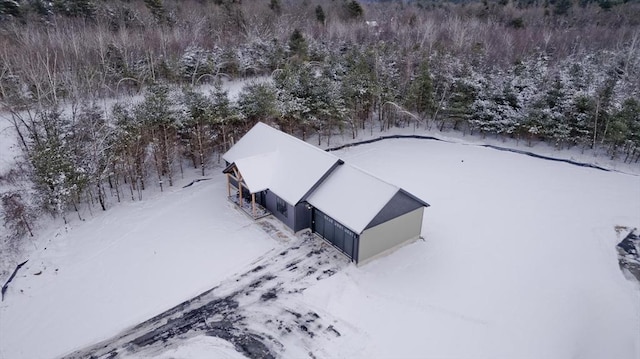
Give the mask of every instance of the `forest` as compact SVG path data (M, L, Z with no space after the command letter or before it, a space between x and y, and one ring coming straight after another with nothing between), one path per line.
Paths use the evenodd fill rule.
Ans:
M640 159L640 2L609 0L515 0L451 1L243 0L0 0L0 110L16 134L20 155L14 167L0 174L1 209L7 234L4 247L18 247L25 236L33 235L38 218L45 214L67 221L69 215L81 217L80 206L105 210L119 202L142 200L145 187L171 186L186 168L196 168L204 177L230 145L258 121L267 122L304 139L317 135L317 141L330 143L333 135L346 134L354 138L367 128L383 131L395 126L412 126L438 131L460 131L470 135L512 138L529 145L542 141L560 148L602 149L617 160L636 164ZM249 82L233 101L221 86L221 80L268 78L272 80Z

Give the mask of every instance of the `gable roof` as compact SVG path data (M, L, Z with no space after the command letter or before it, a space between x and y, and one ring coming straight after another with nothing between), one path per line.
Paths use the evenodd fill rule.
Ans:
M307 202L341 223L355 233L360 234L366 229L414 209L429 205L411 196L406 195L407 192L359 168L348 164L344 164L333 171L329 177L307 198Z
M297 204L339 160L337 157L305 142L260 122L259 122L236 143L228 152L223 155L223 159L230 163L235 163L241 173L250 192L254 193L268 189L290 204Z
M236 166L240 172L250 192L254 193L268 189L287 202L294 205L301 201L305 201L331 217L357 234L361 234L364 230L423 206L428 207L428 204L402 189L379 178L357 167L345 163L334 155L260 122L256 125L231 148L223 157L230 165L225 172Z

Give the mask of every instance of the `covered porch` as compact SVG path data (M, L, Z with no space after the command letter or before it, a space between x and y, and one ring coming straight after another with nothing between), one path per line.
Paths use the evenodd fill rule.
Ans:
M256 192L251 192L249 188L246 184L242 175L235 164L231 164L223 171L227 177L227 185L228 199L233 203L238 206L241 210L254 219L258 219L270 215L270 212L256 200Z

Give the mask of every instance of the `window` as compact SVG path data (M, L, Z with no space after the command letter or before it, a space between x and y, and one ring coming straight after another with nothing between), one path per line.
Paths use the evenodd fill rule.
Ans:
M283 200L281 198L277 197L276 200L276 207L277 211L283 215L284 217L288 217L288 207L287 203Z

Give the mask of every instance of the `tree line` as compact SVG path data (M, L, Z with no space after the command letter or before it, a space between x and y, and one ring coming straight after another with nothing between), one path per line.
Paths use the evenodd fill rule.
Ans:
M375 126L383 131L397 125L516 138L525 142L546 141L560 147L602 148L622 161L637 163L640 159L640 5L620 2L512 1L451 3L439 1L360 3L356 1L162 1L158 0L101 2L86 0L33 1L0 1L2 64L0 71L0 101L17 134L22 155L15 168L1 176L3 218L14 239L32 232L35 217L44 212L67 220L69 213L80 215L79 206L103 209L122 200L140 200L148 186L172 186L188 165L205 175L210 165L257 121L266 121L305 139L312 135L328 143L337 134L356 135ZM267 75L269 80L249 83L233 102L220 86L220 79ZM140 102L117 100L124 94L140 94ZM96 105L107 98L115 103L107 109Z

